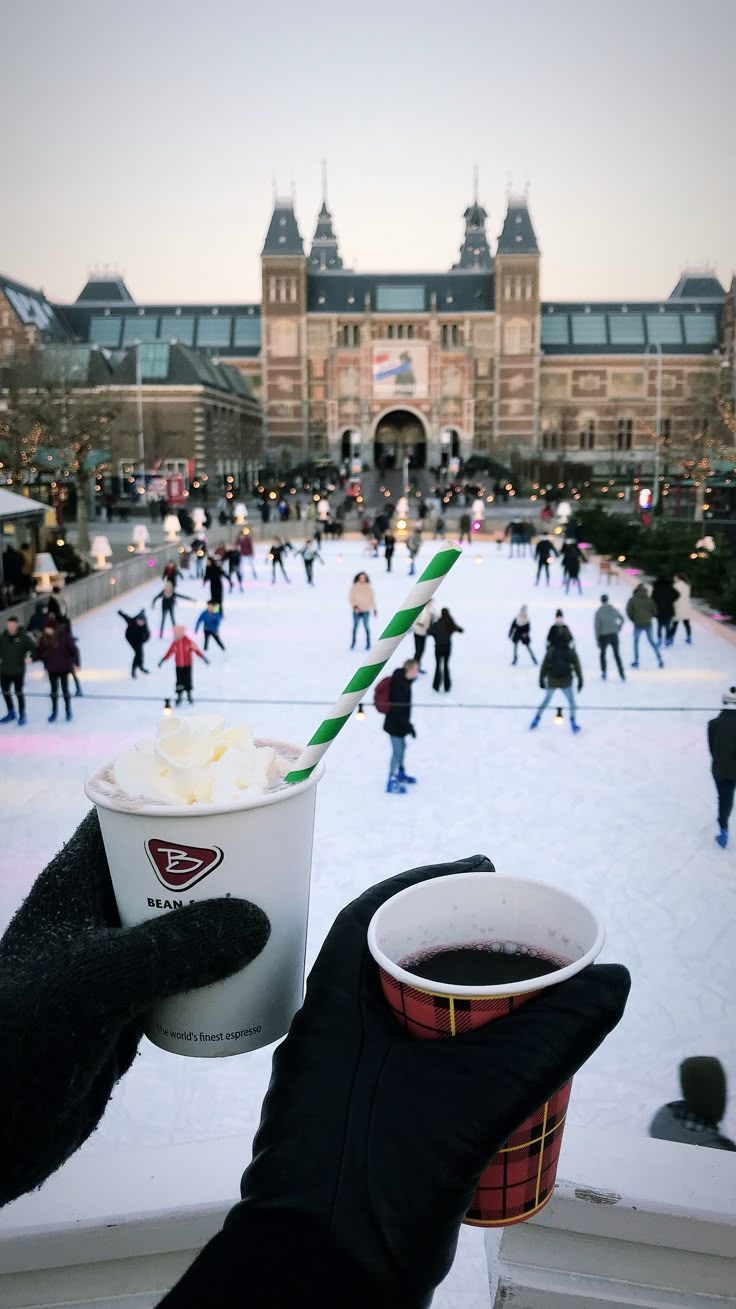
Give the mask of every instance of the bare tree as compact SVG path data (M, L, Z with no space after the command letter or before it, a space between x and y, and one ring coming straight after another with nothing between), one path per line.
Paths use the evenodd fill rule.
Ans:
M34 412L33 405L28 403L28 398L13 379L6 389L4 407L0 409L0 466L5 482L17 490L33 482L38 472L37 457L41 434L41 429Z
M723 392L721 379L707 375L693 385L683 422L668 436L658 436L652 423L645 423L644 428L665 460L694 482L696 491L695 522L703 522L707 480L715 461L733 461L736 457L736 420L731 399Z

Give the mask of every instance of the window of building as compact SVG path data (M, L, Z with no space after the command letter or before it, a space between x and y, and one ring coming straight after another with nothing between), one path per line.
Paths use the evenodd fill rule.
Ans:
M532 346L532 337L531 324L526 320L516 319L507 323L504 328L504 353L509 355L530 353Z
M193 316L182 316L168 315L161 318L159 335L162 340L168 340L175 339L184 345L193 346L195 320Z
M608 314L608 322L611 345L635 345L643 348L645 343L643 317L640 313L619 312Z
M237 347L260 346L261 340L261 321L259 316L235 316L233 345Z
M128 346L134 344L136 340L145 341L154 341L157 337L158 318L154 317L126 317L124 321L123 338L123 345Z
M359 325L351 325L349 324L342 327L342 344L349 347L360 345L360 329Z
M139 348L141 381L166 379L169 373L170 347L168 343L160 342L156 343L144 343Z
M511 299L512 287L512 282L510 278L506 277L504 280L504 290L503 292L505 301Z
M386 334L388 339L394 339L394 328L393 324L389 324L387 328L387 332Z
M404 333L405 329L403 324L398 324L396 328L396 339L404 339Z
M559 314L549 315L545 314L541 321L541 334L542 346L551 345L569 345L569 322L567 314Z
M423 284L417 285L378 285L376 289L376 311L381 312L423 312L425 308L425 288Z
M646 314L648 341L653 344L671 344L678 345L682 343L680 313L660 313L655 314Z
M525 298L532 299L534 292L534 281L532 276L527 276L525 280Z
M660 427L660 437L665 440L669 440L671 436L671 418L665 417L660 419L659 429Z
M573 343L577 345L606 345L606 319L604 314L598 313L575 313L571 315Z
M414 326L411 324L409 324L406 331L407 339L414 339Z
M277 279L272 276L269 280L269 301L273 303L276 301L277 284Z
M620 450L629 450L632 448L633 428L633 419L629 418L621 418L617 420L617 448Z
M579 435L579 448L582 450L591 450L595 448L595 420L589 419L582 422Z
M685 340L688 345L697 345L716 346L718 340L717 327L715 315L711 313L684 313L683 319L685 334Z
M110 348L118 348L120 341L121 319L113 317L100 317L92 316L90 324L90 340L97 345Z
M222 316L203 315L198 317L197 346L204 348L228 347L230 343L232 324L232 319L230 315Z

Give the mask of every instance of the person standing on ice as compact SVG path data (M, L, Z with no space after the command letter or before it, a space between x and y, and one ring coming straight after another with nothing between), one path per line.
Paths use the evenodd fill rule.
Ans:
M238 545L235 543L227 547L225 554L225 559L228 569L227 578L229 583L230 593L233 589L233 577L237 580L241 593L243 589L241 568L241 553Z
M530 637L531 626L526 605L522 605L517 615L512 621L508 634L513 643L513 653L512 666L516 665L518 657L518 644L523 644L528 650L532 663L536 666L538 662L531 648Z
M366 572L361 571L355 577L349 593L349 603L352 609L353 623L351 649L355 648L358 629L362 622L365 631L366 643L366 649L370 649L371 645L370 632L370 615L377 616L377 610L374 592Z
M574 539L567 539L564 544L561 553L565 592L569 593L570 583L576 583L578 591L582 595L582 588L580 580L580 567L582 562L586 562L583 553Z
M601 598L601 603L594 617L594 630L600 653L601 680L606 680L607 675L606 658L606 651L610 646L619 672L621 681L625 681L625 676L619 650L619 632L625 621L623 616L614 606L609 603L608 596L604 594Z
M558 608L555 613L555 620L548 632L547 637L547 644L553 643L559 639L562 639L573 646L574 642L573 634L564 619L563 611Z
M247 559L249 563L253 579L257 581L257 576L255 566L253 541L249 531L244 528L241 532L237 539L237 543L240 553L242 559Z
M278 535L274 540L269 553L269 557L272 563L272 586L276 582L276 568L279 567L285 581L289 584L290 580L286 573L283 561L284 554L292 549L290 543L283 541Z
M392 748L389 777L386 788L388 794L406 794L407 784L415 784L416 778L405 773L404 762L407 735L416 738L416 732L411 722L411 684L419 672L417 659L407 659L402 666L394 670L390 682L389 696L390 708L384 720L383 730L389 734Z
M626 606L626 614L633 624L634 632L634 659L631 666L635 668L639 668L639 642L643 634L646 637L656 656L659 668L665 667L658 648L652 636L651 624L655 614L655 605L645 584L640 582L636 587Z
M225 576L221 564L212 553L208 558L203 580L203 586L209 586L210 592L210 599L219 607L221 614L223 611L223 597Z
M143 665L143 647L150 637L150 633L144 610L139 611L135 616L131 616L119 609L118 614L126 623L125 638L133 650L134 656L131 671L131 676L134 680L138 670L145 674L149 672Z
M407 547L410 558L410 563L409 576L415 575L416 559L421 548L422 542L422 535L419 528L415 528L407 541Z
M728 826L736 790L736 687L732 686L722 697L722 712L708 723L708 741L712 764L712 773L718 796L718 833L714 839L724 850L728 843Z
M537 543L535 550L535 557L537 560L537 571L535 584L537 587L543 570L546 578L546 585L549 586L550 580L549 562L552 556L557 557L558 553L548 534L544 533Z
M303 547L296 554L302 556L304 564L306 577L308 585L313 586L313 568L314 562L317 558L323 565L324 561L317 546L311 539L307 539Z
M211 599L198 618L195 627L195 634L203 625L204 635L204 649L206 654L210 638L225 652L225 647L219 635L219 630L222 620L222 614Z
M191 598L177 593L171 581L166 581L161 591L153 599L151 603L153 609L157 601L161 599L161 617L159 639L163 638L167 615L170 620L172 628L176 627L175 610L177 600L190 600Z
M12 693L15 692L18 706L17 721L19 726L25 725L27 721L25 712L24 681L26 658L38 657L36 645L19 623L16 615L11 615L7 621L5 630L0 636L0 683L7 713L0 719L0 723L6 724L16 720L16 712Z
M390 573L393 555L395 551L395 547L396 543L394 533L389 527L385 533L383 539L386 564L386 571Z
M577 653L560 632L555 641L549 643L539 674L539 685L545 691L545 695L530 725L530 730L536 730L543 712L550 702L556 689L562 690L570 706L570 725L573 733L578 733L581 729L576 720L576 705L572 686L573 675L577 677L578 693L583 689L583 674Z
M675 607L679 594L673 583L671 576L665 575L659 575L652 586L652 600L656 611L657 629L657 644L660 648L662 643L667 641L670 629L674 619Z
M429 630L436 616L436 610L431 599L425 606L415 621L412 628L415 645L415 660L417 664L419 674L424 674L421 663L423 657Z
M175 684L176 706L180 705L185 693L189 704L193 703L192 669L193 655L198 655L207 665L209 661L193 640L187 634L184 625L176 625L174 629L174 638L168 650L158 663L159 669L173 654L175 661L176 680Z
M433 638L435 643L435 672L433 682L433 689L438 693L443 683L445 692L449 692L451 688L451 681L449 669L449 664L451 652L451 640L454 633L461 633L465 630L456 624L447 608L442 608L440 615L430 626L429 633Z
M57 719L58 700L60 689L64 700L67 723L72 720L71 702L68 686L68 678L79 665L80 658L78 649L69 629L57 626L53 619L49 616L37 649L48 673L51 689L52 711L48 721L53 724Z
M666 640L668 647L673 644L679 621L683 622L686 635L686 644L692 644L692 629L691 622L692 616L691 585L686 573L676 573L674 579L677 592L677 597L674 607L674 614Z

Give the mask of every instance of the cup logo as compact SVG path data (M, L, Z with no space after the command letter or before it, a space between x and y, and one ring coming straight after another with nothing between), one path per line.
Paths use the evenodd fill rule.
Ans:
M144 843L146 853L158 880L167 890L181 892L190 889L217 868L223 861L223 851L216 847L198 847L174 843L153 838Z

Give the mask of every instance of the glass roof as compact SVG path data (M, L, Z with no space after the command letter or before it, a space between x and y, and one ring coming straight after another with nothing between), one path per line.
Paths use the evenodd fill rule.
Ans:
M573 343L579 345L599 345L607 343L605 315L600 313L574 313L571 315Z
M111 348L117 348L120 342L121 322L120 317L93 316L90 325L90 339L94 344Z
M187 346L193 345L195 320L193 316L163 315L160 320L159 339L168 341L175 340Z
M608 315L609 334L611 345L638 345L643 348L645 344L643 317L638 313L612 313Z
M376 311L381 312L422 312L425 307L425 290L424 285L378 285L376 289Z

